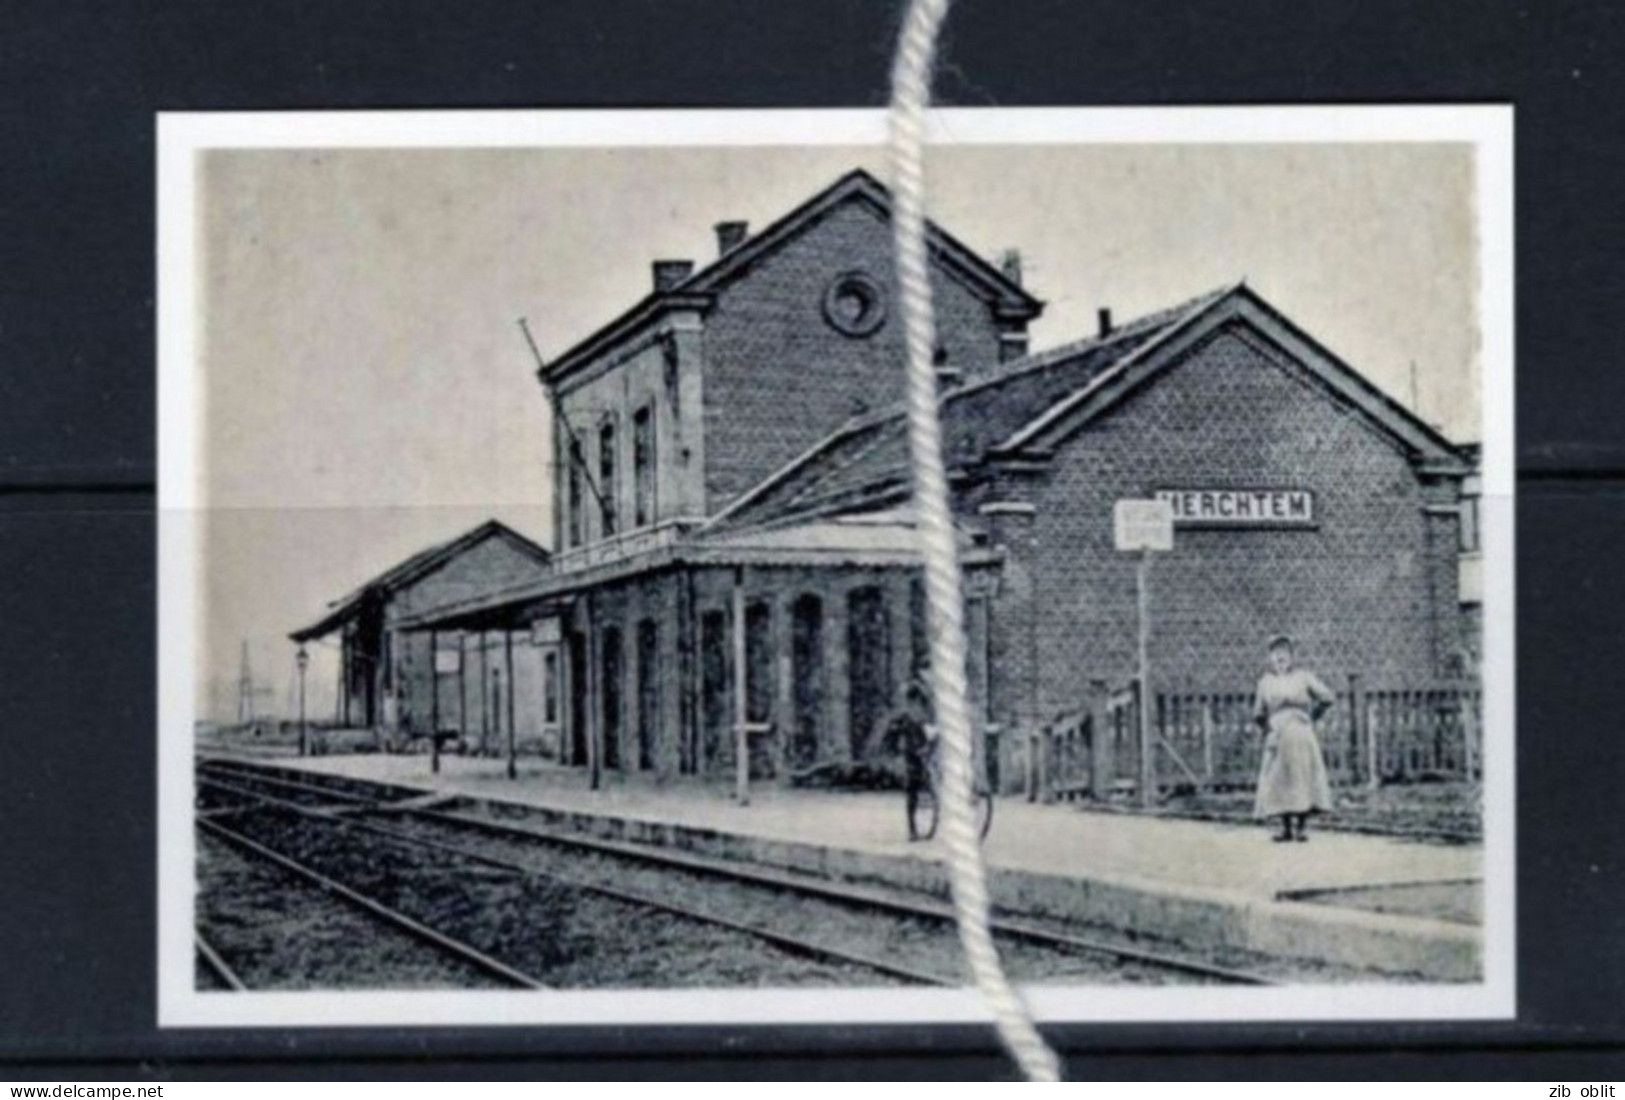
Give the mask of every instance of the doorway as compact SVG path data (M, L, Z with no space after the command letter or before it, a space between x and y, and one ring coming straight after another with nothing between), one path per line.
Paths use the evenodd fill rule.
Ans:
M884 590L875 585L853 590L848 597L848 644L850 679L849 710L849 741L852 761L866 760L874 735L892 707L891 622Z
M587 641L584 632L571 632L568 643L569 708L569 731L566 761L570 766L585 767L588 763L587 725L588 713L588 680Z
M623 666L622 631L612 626L605 629L602 642L602 668L603 762L606 769L619 769L621 765L620 741L622 728L624 679Z
M791 613L791 648L793 696L793 726L789 734L789 758L791 768L807 768L818 761L826 690L824 654L823 602L817 595L805 594L795 599Z
M659 625L654 619L644 619L639 623L637 638L638 715L637 720L638 768L651 771L656 765L656 749L660 712Z
M701 618L701 713L702 726L701 769L712 770L732 763L732 720L731 633L729 616L725 611L707 611Z

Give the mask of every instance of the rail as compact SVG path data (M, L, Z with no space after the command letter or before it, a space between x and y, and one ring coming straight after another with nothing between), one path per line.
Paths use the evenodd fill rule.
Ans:
M892 913L913 918L952 923L954 914L948 904L871 887L809 878L760 866L741 865L688 852L670 851L579 834L536 829L424 807L405 811L414 817L493 836L575 849L597 855L679 870ZM995 916L991 925L996 935L1074 953L1101 956L1234 985L1272 985L1276 982L1264 975L1161 952L1068 933L1030 922ZM294 789L333 793L330 788L277 776L264 776L261 767L251 765L237 770L239 775ZM477 853L454 848L468 857L502 866L518 866ZM374 803L381 812L395 809L389 802ZM959 984L945 978L932 977L933 984ZM349 792L344 797L353 800L363 797ZM352 824L377 828L346 818Z
M215 947L198 931L194 931L194 949L207 967L231 992L245 992L247 987L238 974L228 965Z
M548 880L567 888L593 894L745 934L802 956L828 959L873 970L916 984L951 986L958 984L953 978L895 964L890 961L790 935L714 913L629 890L593 883L538 869L476 851L342 816L330 811L262 794L204 777L202 783L246 797L256 797L268 805L421 848L458 856L464 859L533 878ZM434 818L436 814L419 812L411 816ZM200 826L219 827L214 821L200 822Z
M473 947L426 925L280 853L213 820L202 820L196 825L219 839L263 860L270 862L296 876L319 887L390 925L509 984L525 989L537 990L546 988L542 983ZM240 795L252 793L235 789Z

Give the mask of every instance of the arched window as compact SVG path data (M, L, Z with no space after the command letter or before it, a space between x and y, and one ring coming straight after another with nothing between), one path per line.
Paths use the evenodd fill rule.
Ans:
M613 536L618 530L617 487L617 458L616 449L618 445L615 423L611 420L605 423L599 430L599 489L601 496L601 536L606 537Z
M634 412L632 422L634 501L634 526L640 528L656 521L656 463L657 459L652 406L645 405Z
M581 442L573 439L568 448L568 499L567 518L568 528L567 537L568 545L572 547L581 545L583 541L583 499L585 458Z
M825 681L823 603L819 596L808 593L797 598L791 608L791 654L794 714L792 727L788 734L788 749L792 768L811 766L820 757L820 741L823 722L826 685Z
M893 682L891 632L891 615L884 589L878 586L866 586L852 590L848 597L849 736L852 760L859 761L866 759L873 737L893 705Z
M776 689L776 682L772 628L772 608L766 601L751 601L746 608L745 619L746 641L746 717L750 723L763 723L771 720Z
M618 627L611 626L603 630L601 674L602 672L603 764L606 769L618 769L621 765L620 741L622 724L624 683L623 669L622 634Z
M659 650L659 623L653 619L644 619L639 622L637 630L637 648L638 710L637 722L638 768L649 771L656 767L656 749L660 723L660 708L661 690Z

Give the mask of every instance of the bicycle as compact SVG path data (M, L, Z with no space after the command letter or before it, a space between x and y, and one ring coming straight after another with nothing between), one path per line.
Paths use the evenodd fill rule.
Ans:
M924 762L926 769L926 784L915 792L912 801L905 796L905 816L911 837L923 840L931 839L935 834L940 816L939 789L941 781L940 740L932 737L924 754ZM978 839L985 839L991 827L994 805L993 792L980 774L973 777L972 794L977 819Z

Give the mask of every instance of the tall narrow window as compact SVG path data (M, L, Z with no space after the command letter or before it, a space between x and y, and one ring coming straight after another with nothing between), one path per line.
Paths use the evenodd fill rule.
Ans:
M616 433L614 423L608 423L601 428L599 438L599 491L601 495L601 534L605 537L614 535L617 530Z
M917 576L910 579L910 628L912 657L910 669L912 676L923 679L928 675L930 660L930 641L928 611L924 582L922 577Z
M659 623L653 619L644 619L638 624L637 643L638 714L638 767L643 770L654 770L656 763L662 686L659 669Z
M724 767L733 760L732 667L732 634L730 616L722 609L704 612L700 621L700 723L701 727L700 768L713 769Z
M557 654L553 649L543 653L543 720L546 725L555 725L558 721L558 703L559 697L558 684L559 670Z
M644 527L655 520L655 467L656 459L652 412L651 406L645 406L634 412L633 422L634 506L636 527Z
M777 692L774 644L772 629L772 608L767 602L753 601L747 606L745 619L746 639L746 719L751 722L768 722L772 717L772 711Z
M568 467L568 544L573 547L581 545L583 537L583 481L585 460L582 447L579 441L571 440L567 459Z
M601 698L603 767L618 770L621 766L621 737L624 702L623 644L621 629L612 626L605 629L602 637Z

